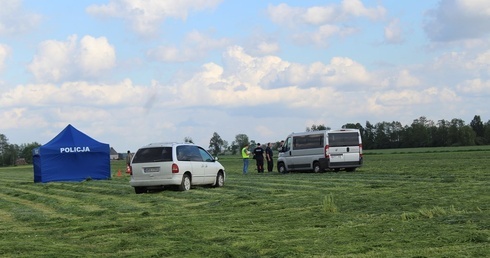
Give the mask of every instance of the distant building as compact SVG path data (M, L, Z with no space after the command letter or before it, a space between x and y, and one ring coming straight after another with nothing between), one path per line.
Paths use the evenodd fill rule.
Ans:
M111 146L110 153L110 158L111 160L115 160L119 159L119 155L116 150L112 147Z
M15 165L26 165L28 164L24 158L20 158L16 160Z

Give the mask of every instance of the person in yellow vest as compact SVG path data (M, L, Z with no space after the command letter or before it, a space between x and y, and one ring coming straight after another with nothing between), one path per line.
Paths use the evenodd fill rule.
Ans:
M248 173L248 169L250 154L251 154L249 150L248 151L249 145L249 143L245 143L247 144L241 149L241 152L243 160L243 175L246 175Z

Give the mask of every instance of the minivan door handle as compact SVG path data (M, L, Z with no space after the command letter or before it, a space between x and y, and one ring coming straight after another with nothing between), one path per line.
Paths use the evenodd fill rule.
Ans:
M346 151L349 152L350 150L350 148L348 146Z

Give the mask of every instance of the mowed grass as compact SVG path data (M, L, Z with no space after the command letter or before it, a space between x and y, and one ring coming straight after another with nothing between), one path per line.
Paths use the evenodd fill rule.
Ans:
M219 157L228 172L224 188L197 187L187 192L169 190L137 195L129 185L122 160L112 163L112 179L100 181L89 180L82 182L34 184L32 166L0 168L0 257L7 257L424 257L490 257L490 147L442 148L399 150L366 151L364 166L355 172L293 173L282 175L276 172L262 175L255 172L252 159L249 176L241 175L242 160L234 156ZM124 176L116 176L119 168Z

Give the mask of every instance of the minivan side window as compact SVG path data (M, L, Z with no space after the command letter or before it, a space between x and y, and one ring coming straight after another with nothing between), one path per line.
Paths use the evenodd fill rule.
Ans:
M206 151L203 149L199 148L200 155L205 162L214 162L214 158Z
M354 146L358 146L359 144L359 136L357 132L353 132L351 133L329 133L328 135L329 141L329 145L333 147Z
M139 163L172 161L172 148L170 147L157 147L153 148L143 148L138 150L134 157L132 161L132 163Z
M177 146L177 157L179 161L202 161L202 158L199 152L199 148L197 146L183 145L181 146Z

